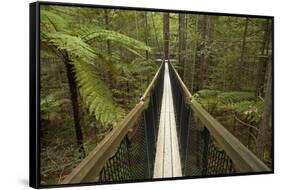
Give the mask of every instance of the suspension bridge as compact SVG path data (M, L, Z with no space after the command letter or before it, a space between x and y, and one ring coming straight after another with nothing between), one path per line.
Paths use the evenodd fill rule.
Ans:
M123 120L118 123L108 132L100 143L88 155L62 182L62 184L67 184L101 182L115 182L135 180L146 180L163 178L222 175L239 173L262 172L270 172L271 170L215 119L194 100L190 92L183 82L174 68L168 61L163 61L153 79L140 99L139 103L127 114Z

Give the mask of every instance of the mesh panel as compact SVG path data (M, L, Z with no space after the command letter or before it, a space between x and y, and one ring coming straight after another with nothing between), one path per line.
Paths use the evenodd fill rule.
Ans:
M227 156L223 150L219 150L219 148L214 145L216 144L212 143L209 145L208 152L208 159L209 157L208 164L208 169L207 173L208 175L225 174L233 173L235 172L233 166L231 159Z
M149 173L147 154L147 145L145 137L145 133L143 123L141 123L136 129L135 133L132 138L131 141L129 148L130 150L130 154L131 174L131 179L142 179L146 178L148 171Z
M99 177L99 181L103 182L110 181L123 181L127 180L148 179L152 178L153 174L155 152L156 148L156 140L158 129L161 106L163 85L163 66L161 72L160 70L160 75L151 94L147 107L133 128L132 127L133 131L129 132L122 141L113 157L108 160L100 173Z
M131 164L129 164L130 158L129 160L128 141L128 137L124 138L119 147L117 152L113 157L109 159L100 174L100 180L101 182L108 181L117 181L129 179L131 178L131 173L129 165Z
M182 172L184 176L195 176L210 175L225 174L234 173L233 165L231 159L226 155L225 151L219 148L214 141L210 135L208 130L204 126L200 126L196 119L196 118L188 104L186 102L184 93L182 89L178 80L177 80L175 71L171 67L170 74L173 91L173 97L175 108L175 112L179 144L181 160L182 168Z
M194 117L192 111L189 116L190 119L188 132L189 132L186 152L187 152L185 161L183 163L184 169L183 174L187 176L195 176L202 175L203 167L203 143L204 143L202 138L200 138L202 133L202 129L198 128L195 123Z

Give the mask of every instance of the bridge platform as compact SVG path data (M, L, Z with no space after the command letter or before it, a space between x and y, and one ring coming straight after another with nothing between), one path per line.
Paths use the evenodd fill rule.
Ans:
M153 177L156 178L162 178L177 177L182 176L181 165L178 140L177 136L176 125L174 109L172 93L169 71L168 63L165 61L164 81L164 85L162 103L158 133L156 152Z

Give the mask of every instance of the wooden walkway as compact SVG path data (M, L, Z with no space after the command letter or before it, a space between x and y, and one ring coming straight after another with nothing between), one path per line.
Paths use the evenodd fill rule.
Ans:
M179 148L177 135L175 117L173 101L172 94L171 84L168 65L169 64L165 63L164 84L162 104L158 133L156 153L154 168L154 172L153 177L156 178L160 178L177 177L182 176Z

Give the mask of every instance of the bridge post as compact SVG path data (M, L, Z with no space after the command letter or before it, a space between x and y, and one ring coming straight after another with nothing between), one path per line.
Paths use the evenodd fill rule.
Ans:
M146 110L143 115L144 129L145 134L146 148L147 166L148 170L147 171L147 175L145 176L151 177L152 175L152 160L153 160L151 151L153 151L154 147L151 142L151 136L153 137L153 141L155 140L154 138L155 136L154 131L154 127L150 125L149 126L148 120L149 122L149 115L152 113L148 113L148 110ZM152 130L148 130L152 128L150 127L153 127ZM154 141L153 144L155 143Z
M210 136L208 129L205 127L204 126L203 133L203 155L202 160L203 158L202 163L202 175L207 175L208 171L208 150L209 146Z

